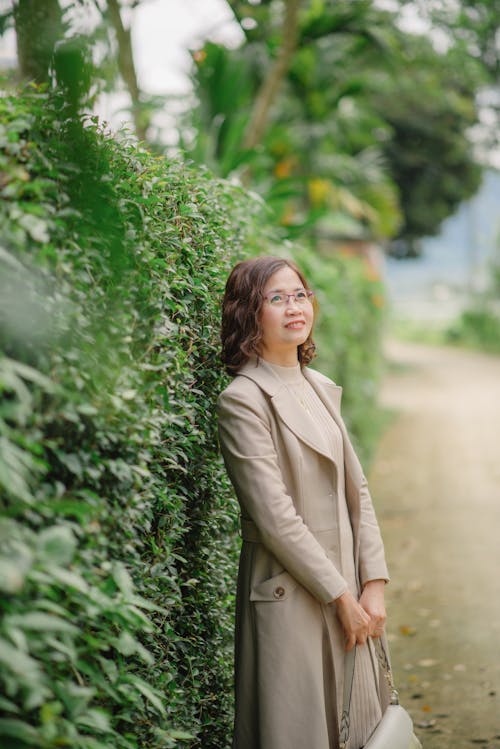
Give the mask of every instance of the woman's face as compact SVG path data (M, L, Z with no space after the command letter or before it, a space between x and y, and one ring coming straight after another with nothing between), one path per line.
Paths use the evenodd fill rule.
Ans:
M261 353L263 357L274 363L289 366L297 363L297 346L305 342L310 334L313 323L314 315L313 307L310 301L300 304L293 297L289 297L285 304L272 304L268 301L274 293L285 294L294 294L304 290L304 286L295 271L287 266L283 266L270 277L263 290L264 300L261 312L261 322L262 330Z

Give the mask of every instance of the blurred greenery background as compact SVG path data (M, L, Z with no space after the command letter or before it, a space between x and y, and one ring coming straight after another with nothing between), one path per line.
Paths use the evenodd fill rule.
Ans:
M317 327L318 367L343 385L345 417L365 462L369 460L381 425L376 392L383 368L382 341L388 320L383 268L385 254L416 255L423 237L435 235L460 204L475 194L498 146L499 1L402 3L370 0L219 0L234 32L229 43L212 27L190 49L190 84L185 94L152 94L138 73L134 18L148 0L5 0L0 9L0 34L15 41L16 54L4 68L0 113L0 345L0 515L0 685L0 744L7 749L78 747L84 749L186 746L223 749L230 745L233 593L238 541L237 508L222 468L216 440L214 398L227 381L218 359L218 319L225 276L237 258L269 252L295 258L317 292L321 313ZM500 350L498 259L493 258L485 289L441 335L450 340ZM119 96L127 105L108 125L99 115L101 98ZM419 16L423 31L408 30L407 13ZM203 6L191 1L194 16Z

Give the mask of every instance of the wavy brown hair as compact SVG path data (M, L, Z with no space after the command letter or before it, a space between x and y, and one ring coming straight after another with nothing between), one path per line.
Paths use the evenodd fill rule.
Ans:
M259 356L262 337L261 312L264 301L263 290L270 277L280 269L287 266L296 273L305 289L310 288L302 273L293 261L271 256L263 256L238 262L232 270L227 281L222 306L221 340L222 344L221 358L228 372L234 375L243 364L252 356ZM316 347L310 333L306 341L298 347L298 360L302 367L306 365L314 358ZM314 311L317 312L317 304L313 296Z

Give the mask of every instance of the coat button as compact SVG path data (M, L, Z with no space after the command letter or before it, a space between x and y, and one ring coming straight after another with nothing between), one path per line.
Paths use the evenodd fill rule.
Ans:
M285 595L285 589L281 586L277 586L279 587L276 587L273 593L273 594L276 599L280 599L284 597Z

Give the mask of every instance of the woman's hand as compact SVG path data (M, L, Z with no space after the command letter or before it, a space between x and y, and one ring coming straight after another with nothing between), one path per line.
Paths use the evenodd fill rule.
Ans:
M360 605L369 617L370 621L368 634L372 637L377 638L383 634L386 617L384 598L385 580L374 580L366 583L359 600Z
M352 594L348 590L335 600L337 615L344 630L346 641L345 651L350 651L357 644L365 644L369 633L371 620L368 614Z

